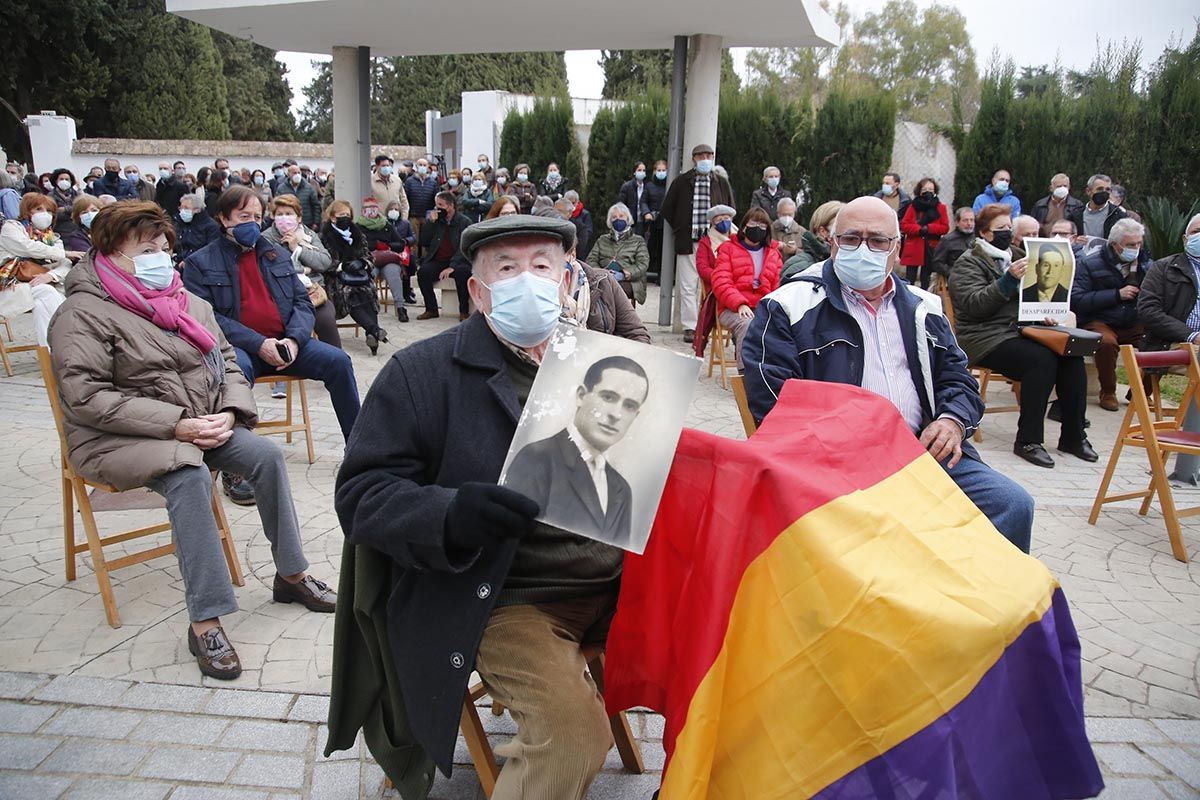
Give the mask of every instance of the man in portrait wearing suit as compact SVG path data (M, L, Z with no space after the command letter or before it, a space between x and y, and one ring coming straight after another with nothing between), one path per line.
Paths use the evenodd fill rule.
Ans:
M554 436L530 444L517 453L507 471L506 486L522 493L539 503L547 519L566 525L575 531L624 548L630 544L632 495L629 484L607 460L606 454L612 446L623 438L642 407L648 394L648 378L641 366L631 359L621 356L605 357L590 366L576 393L577 408L572 421Z
M1064 303L1068 301L1068 291L1059 281L1065 267L1065 258L1060 250L1048 248L1041 251L1035 269L1036 281L1023 290L1023 300L1029 302L1057 302Z

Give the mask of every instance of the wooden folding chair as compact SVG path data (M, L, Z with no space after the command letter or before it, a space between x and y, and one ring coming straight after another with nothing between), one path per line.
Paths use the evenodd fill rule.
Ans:
M732 392L734 396L747 438L754 434L758 426L749 408L745 389L743 376L736 375L731 378Z
M719 320L720 310L718 303L714 308L713 325L709 332L709 337L707 345L707 376L711 378L715 367L720 366L720 383L723 389L729 389L728 373L731 363L728 359L726 349L732 342L731 333L722 326ZM704 309L706 301L712 291L701 281L700 294L700 309Z
M38 349L37 343L14 344L14 338L12 332L10 323L7 317L0 317L0 321L4 326L8 343L5 342L5 337L0 337L0 356L6 376L10 377L14 374L9 357L10 353L30 351Z
M470 688L464 700L461 722L461 729L486 798L491 798L500 770L478 713L477 701L488 694L481 681ZM616 747L626 770L634 774L644 774L645 768L640 749L633 734L625 712L620 712L609 719ZM603 680L604 654L601 646L593 645L582 648L591 676L602 694L604 685ZM492 703L492 712L498 715L503 713L503 707L496 703Z
M381 275L377 275L374 279L380 308L385 310L390 306L394 305L395 301L392 296L390 288Z
M981 397L985 405L984 414L1016 412L1020 412L1020 382L1009 379L984 367L975 366L970 368L970 372L979 384ZM1011 386L1016 402L1012 405L988 406L988 388L993 376L1003 379ZM956 330L956 321L951 296L945 280L939 282L937 293L942 301L943 312L952 330ZM977 443L982 441L982 421L974 432L973 439Z
M1159 499L1174 557L1181 562L1188 562L1188 556L1180 525L1179 519L1200 514L1200 507L1177 510L1167 475L1166 462L1172 453L1200 456L1200 434L1181 430L1188 409L1194 402L1200 410L1200 374L1194 345L1186 344L1175 350L1156 352L1138 352L1130 345L1122 345L1121 354L1128 376L1132 399L1124 418L1089 517L1089 524L1096 524L1102 504L1132 499L1143 499L1138 514L1146 515L1156 493ZM1174 417L1156 422L1142 379L1144 368L1187 367L1188 384ZM1110 495L1108 491L1122 450L1126 446L1145 449L1150 464L1151 476L1148 488L1142 491Z
M254 384L282 382L286 383L285 416L283 420L260 422L254 430L263 435L285 434L287 444L292 443L293 433L302 431L306 437L308 461L311 464L315 462L315 457L310 413L304 378L282 374L259 375ZM302 418L302 423L295 422L293 412L293 385L298 386Z
M38 346L38 358L60 442L60 455L63 504L65 573L67 582L76 580L76 557L83 552L90 552L108 623L114 628L119 628L121 624L109 575L110 571L175 553L174 542L109 560L102 551L105 546L170 531L171 523L160 523L102 537L99 533L88 488L116 495L123 490L84 478L69 464L61 404L49 349ZM211 508L216 522L232 582L239 587L245 584L227 519L224 513L215 474ZM86 541L78 544L75 539L73 501L77 503L85 531Z

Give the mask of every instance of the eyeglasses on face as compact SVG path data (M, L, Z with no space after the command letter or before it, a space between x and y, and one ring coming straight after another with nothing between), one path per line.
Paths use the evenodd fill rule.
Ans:
M872 235L865 238L856 232L834 236L839 248L852 251L857 249L865 240L869 250L881 253L891 251L893 244L901 237L891 236Z

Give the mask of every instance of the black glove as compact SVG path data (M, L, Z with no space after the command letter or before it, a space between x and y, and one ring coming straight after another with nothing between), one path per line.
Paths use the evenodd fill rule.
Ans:
M533 529L534 519L540 512L539 504L519 492L493 484L470 482L459 487L447 510L445 525L445 534L448 545L467 551L472 551L513 538L521 538Z

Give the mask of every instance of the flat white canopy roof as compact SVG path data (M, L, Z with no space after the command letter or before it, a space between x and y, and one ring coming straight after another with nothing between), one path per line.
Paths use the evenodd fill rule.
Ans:
M369 46L374 56L596 49L670 49L675 35L709 34L722 36L725 47L759 46L764 47L823 46L837 44L840 34L835 22L812 0L740 0L734 6L722 0L610 0L606 3L552 2L545 0L507 0L501 3L473 0L166 0L167 11L235 36L255 41L272 49L329 54L335 46Z

